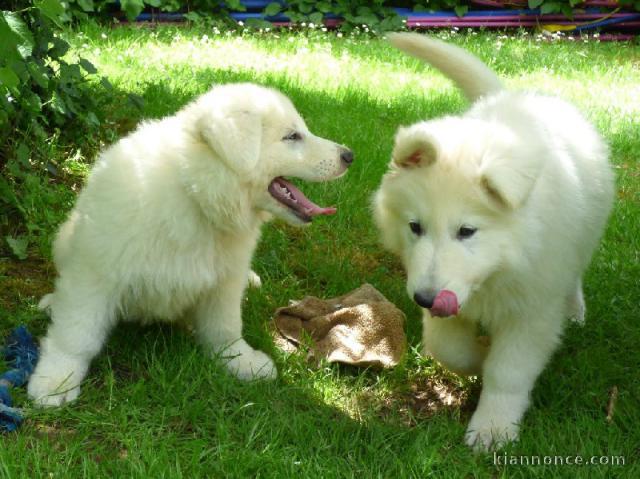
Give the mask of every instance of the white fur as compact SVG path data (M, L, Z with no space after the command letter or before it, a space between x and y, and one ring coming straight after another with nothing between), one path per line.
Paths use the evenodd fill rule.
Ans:
M344 147L311 134L290 101L277 91L249 84L217 86L174 115L161 120L145 122L134 132L101 153L67 221L61 227L54 244L54 260L59 274L54 292L42 298L41 307L49 310L53 321L41 345L41 357L28 386L28 393L39 405L58 405L76 398L91 360L99 351L118 318L137 320L191 321L200 341L215 355L224 357L228 369L241 379L276 377L276 369L270 357L250 347L242 338L241 303L246 283L259 286L261 279L250 270L250 262L263 222L276 215L294 224L302 223L290 210L273 199L266 189L275 176L292 176L318 182L342 176L347 166L340 160ZM282 138L294 130L303 136L300 141L286 141Z
M454 80L464 78L459 85L475 103L467 114L418 123L398 131L391 167L375 197L375 218L386 246L400 255L407 270L407 289L411 298L417 291L446 289L455 292L461 309L456 317L444 318L433 317L424 309L423 350L454 371L465 374L482 374L483 390L466 434L466 443L477 449L487 449L518 437L519 422L527 408L534 383L558 344L568 316L582 323L585 313L581 279L602 234L612 204L614 184L607 148L600 136L575 108L559 99L532 93L497 91L498 79L474 57L457 47L415 34L394 34L391 40L396 46L429 62L435 56L437 67ZM477 340L477 325L482 325L491 335L490 347ZM474 235L461 240L458 233L462 225L478 228ZM413 234L407 223L418 220L424 229L424 235Z

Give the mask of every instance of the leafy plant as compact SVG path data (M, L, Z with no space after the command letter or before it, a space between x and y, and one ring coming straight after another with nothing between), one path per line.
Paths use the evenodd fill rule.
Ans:
M273 2L267 5L263 12L267 16L273 16L283 12L293 23L309 22L320 25L329 14L344 18L344 23L339 27L343 30L348 30L365 25L370 29L375 32L399 29L403 25L401 17L390 7L384 3L393 3L382 0L376 0L368 2L356 0L334 0L328 1L292 0L285 2Z
M26 7L23 2L0 1L0 111L0 226L23 222L23 226L13 230L31 232L35 229L26 224L28 215L23 196L30 175L53 174L57 173L57 166L44 154L48 140L62 131L79 131L95 129L101 122L95 112L95 102L86 85L89 77L97 72L95 66L85 59L72 60L65 58L70 46L57 32L69 19L69 12L61 0L31 0ZM9 247L19 258L25 255L27 237L7 239ZM87 0L76 0L79 6L90 9L93 5ZM103 79L103 85L109 87L109 83Z

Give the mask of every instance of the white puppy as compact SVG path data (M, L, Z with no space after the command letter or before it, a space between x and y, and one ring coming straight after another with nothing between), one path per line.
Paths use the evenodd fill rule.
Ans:
M292 176L311 181L324 181L342 176L354 158L347 148L311 134L290 101L277 91L249 84L231 84L213 88L171 117L143 123L137 130L101 153L69 218L61 227L54 244L54 260L59 275L53 293L44 297L40 306L51 311L52 324L41 344L41 357L28 386L28 393L39 405L58 405L75 399L92 358L99 352L117 318L192 322L198 338L216 355L221 354L231 372L241 379L276 377L276 370L271 358L249 346L242 338L241 303L246 282L260 282L249 266L262 224L274 215L296 224L309 223L314 215L335 213L335 208L321 208L310 201L282 176Z
M455 372L483 376L483 391L465 437L467 444L481 450L518 438L518 425L529 404L529 395L535 382L559 342L567 316L582 321L585 314L581 278L597 245L612 205L614 184L607 148L600 136L575 108L559 99L537 94L504 91L495 74L479 60L458 47L416 34L393 34L390 40L395 46L432 64L458 84L475 105L465 114L418 123L398 131L389 171L375 197L375 218L386 246L401 257L407 271L407 292L423 309L423 350ZM478 324L491 334L490 348L477 339Z

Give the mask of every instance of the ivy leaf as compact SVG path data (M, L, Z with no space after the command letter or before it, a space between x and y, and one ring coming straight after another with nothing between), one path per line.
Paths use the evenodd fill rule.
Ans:
M264 15L270 17L279 14L282 9L282 5L280 3L276 2L272 2L268 4L264 10Z
M159 8L162 4L162 0L145 0L145 3L153 7Z
M113 86L109 80L105 77L101 77L100 82L102 85L106 90L111 91L113 90Z
M81 7L84 12L94 12L94 5L93 0L76 0L77 4ZM148 0L147 3L151 3Z
M31 63L30 62L27 66L31 77L36 84L42 89L46 90L49 84L49 79L46 73L47 73L45 69L38 65Z
M469 9L468 5L458 5L454 7L454 11L458 17L462 17L467 13Z
M2 67L0 70L0 84L4 86L9 89L17 87L20 83L19 78L10 68L6 67Z
M331 4L325 1L321 1L316 3L316 8L319 12L326 13L330 13L332 9Z
M21 56L25 59L31 55L34 44L34 39L32 33L19 15L19 14L13 12L3 11L2 14L6 23L15 36L17 48Z
M323 14L320 12L315 12L309 15L309 21L317 25L321 25L323 21Z
M122 9L126 14L128 21L134 21L137 16L141 13L144 8L144 4L143 0L122 0L120 3Z
M64 21L65 8L60 0L36 0L33 5L39 9L43 15L50 19L55 25L61 26Z
M534 9L540 6L545 1L543 0L528 0L528 6L530 9Z
M273 24L269 21L258 18L248 18L245 22L245 24L248 28L259 29L273 28Z
M19 38L19 36L14 33L7 22L4 16L4 11L0 16L0 58L8 60L13 60L22 61L20 54L17 49Z
M30 151L28 147L23 143L21 142L17 148L16 151L16 156L19 162L24 166L28 168L30 165L29 166Z
M194 11L192 11L185 14L184 13L184 18L185 18L189 21L194 22L198 22L202 17L201 15Z
M136 108L141 111L143 110L145 102L144 103L144 98L139 95L131 93L130 92L127 96L130 103Z
M560 7L561 5L559 3L555 2L546 2L541 6L540 11L541 14L546 14L558 12L562 9Z
M83 58L82 57L79 61L80 66L89 74L93 74L97 73L97 70L93 64L89 61Z
M24 261L27 257L28 238L25 236L21 236L17 238L14 238L10 236L6 236L5 239L10 248L12 252L17 258Z
M12 187L9 184L1 175L0 177L0 201L17 207L18 206L18 202ZM3 113L1 109L0 113Z

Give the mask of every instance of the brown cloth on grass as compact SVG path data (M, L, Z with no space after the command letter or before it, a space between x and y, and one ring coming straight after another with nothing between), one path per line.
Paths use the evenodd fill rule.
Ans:
M277 309L274 318L274 335L276 344L286 351L291 352L305 345L304 333L310 337L309 358L316 360L325 358L330 362L340 362L358 366L393 367L401 360L406 348L406 339L404 331L404 314L370 284L365 284L359 288L345 295L325 301L310 295L299 301L292 301L290 306Z

